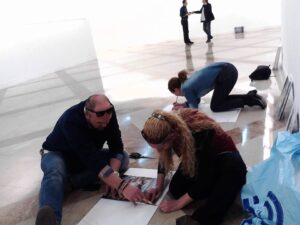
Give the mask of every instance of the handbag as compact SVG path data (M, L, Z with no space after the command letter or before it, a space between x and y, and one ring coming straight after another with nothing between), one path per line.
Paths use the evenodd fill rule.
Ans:
M256 80L265 80L269 79L269 78L271 74L271 72L270 65L266 66L267 65L259 65L249 76L249 79L250 77L251 81Z

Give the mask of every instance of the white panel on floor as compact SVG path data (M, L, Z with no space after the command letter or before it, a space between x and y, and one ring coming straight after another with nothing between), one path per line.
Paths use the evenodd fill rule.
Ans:
M96 204L78 224L79 225L135 225L147 225L158 207L159 203L161 202L165 195L169 187L166 187L162 195L155 205L151 205L142 203L137 203L137 205L127 201L122 201L107 199L100 199ZM157 176L157 169L130 168L126 173L127 175L156 178Z
M214 113L216 112L211 111L210 106L210 104L201 104L200 103L199 110L203 112L210 117L216 121L220 123L225 122L236 122L237 119L239 115L240 111L240 109L236 109L224 112L220 112Z
M141 203L135 206L131 202L121 201L106 199L101 199L89 212L80 222L78 225L121 225L119 224L126 225L147 225L157 208L157 206L153 205L149 205Z
M157 169L152 169L136 168L130 168L126 171L125 175L135 176L142 177L156 178L157 176Z

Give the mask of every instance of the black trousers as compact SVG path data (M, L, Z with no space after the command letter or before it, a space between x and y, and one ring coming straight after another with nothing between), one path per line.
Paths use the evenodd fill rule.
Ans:
M237 80L238 76L238 72L234 65L230 64L231 63L226 63L221 71L218 76L215 82L215 86L211 101L211 103L210 107L212 111L217 112L227 111L233 109L237 108L241 108L245 105L250 103L248 102L251 101L251 96L245 94L233 95L229 95L233 88Z
M191 178L183 174L179 166L179 168L174 175L171 181L169 189L170 193L177 199L187 193L195 200L206 200L205 204L196 209L192 216L192 218L198 221L202 225L220 225L222 222L224 217L240 191L242 186L246 183L246 167L239 153L240 152L229 152L218 155L211 163L204 162L205 165L199 166L198 174L196 178Z
M188 20L186 19L182 19L181 22L183 30L184 40L185 43L187 43L191 42L189 36Z
M210 40L212 38L211 33L211 21L204 21L203 24L203 30L207 35L207 39Z

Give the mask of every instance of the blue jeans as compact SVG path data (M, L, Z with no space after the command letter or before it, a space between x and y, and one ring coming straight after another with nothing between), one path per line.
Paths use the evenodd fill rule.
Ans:
M76 187L83 186L89 184L93 184L99 182L98 176L91 172L87 171L83 171L77 174L70 174L66 166L65 160L60 152L56 152L50 151L42 156L41 163L41 168L44 174L41 184L41 187L39 197L39 207L50 206L54 211L56 219L57 225L61 224L63 203L64 196L65 186L69 181L71 177L76 179ZM125 150L122 158L120 171L126 171L128 167L129 161L128 153ZM100 151L100 155L109 163L109 161L112 157L108 150Z

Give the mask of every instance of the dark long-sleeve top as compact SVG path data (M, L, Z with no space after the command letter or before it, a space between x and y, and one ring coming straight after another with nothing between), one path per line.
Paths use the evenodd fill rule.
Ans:
M210 3L207 3L205 6L203 3L203 5L199 11L193 11L193 13L199 14L203 13L201 12L204 11L204 16L205 20L203 21L202 19L201 22L207 21L207 22L211 21L215 19L214 14L212 12L212 8Z
M203 151L209 151L214 155L223 154L221 153L227 152L238 151L232 139L227 133L223 131L217 132L213 129L209 129L198 132L194 132L193 135L195 142L196 148L196 152Z
M123 153L123 144L119 127L115 111L113 111L111 120L105 128L101 130L95 129L90 126L87 121L84 114L84 109L85 101L83 101L78 104L73 106L64 112L62 116L58 120L53 130L46 139L42 146L44 149L61 152L67 161L72 162L71 165L82 167L94 172L97 174L107 165L107 160L100 159L97 153L102 149L105 142L107 142L109 149L114 157L115 155L117 159L118 154Z
M180 9L180 16L182 20L187 20L188 18L188 14L187 16L188 12L187 7L186 6L182 6Z
M205 95L209 92L214 89L215 85L215 82L220 72L223 68L226 63L224 62L217 62L203 68L199 70L194 72L181 86L181 90L183 94L187 100L188 107L193 108L198 108L198 106L201 100L201 97Z
M192 134L194 139L195 145L195 156L197 161L198 169L202 170L206 168L211 166L210 163L214 160L216 156L222 154L226 152L234 152L238 150L231 137L227 133L223 131L217 132L213 129L208 129L198 132L193 132ZM160 162L158 165L158 173L164 174L165 172L164 166ZM181 155L176 154L179 156Z

